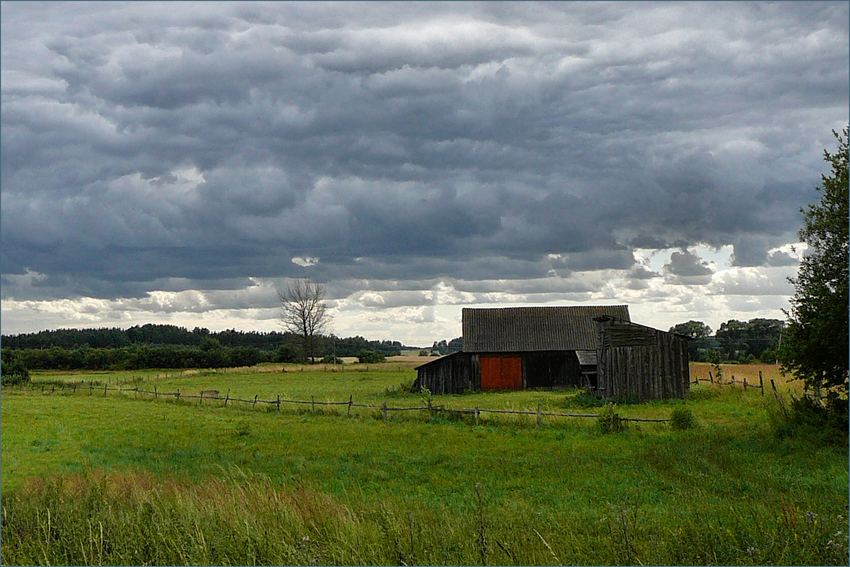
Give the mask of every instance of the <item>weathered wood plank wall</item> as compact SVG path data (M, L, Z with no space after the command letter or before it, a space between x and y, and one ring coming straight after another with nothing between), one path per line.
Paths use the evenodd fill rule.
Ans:
M633 398L638 400L681 398L688 393L690 382L688 361L687 340L677 335L628 322L609 319L598 320L598 381L602 396L609 398Z
M419 390L423 385L433 394L440 394L461 393L471 390L479 390L481 378L479 359L477 354L461 352L436 360L417 369L417 378L413 385L413 391Z

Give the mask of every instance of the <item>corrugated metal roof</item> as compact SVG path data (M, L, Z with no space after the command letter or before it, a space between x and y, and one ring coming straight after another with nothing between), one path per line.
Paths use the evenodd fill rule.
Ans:
M630 320L628 306L624 305L607 306L575 306L500 308L463 308L462 313L464 352L508 352L574 350L592 350L596 348L597 327L592 318L605 315L626 321Z

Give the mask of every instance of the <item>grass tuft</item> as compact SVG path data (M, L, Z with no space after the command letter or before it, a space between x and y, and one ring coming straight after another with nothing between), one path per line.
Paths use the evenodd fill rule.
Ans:
M671 420L670 424L673 430L685 430L694 428L697 424L696 419L692 411L687 408L680 407L674 409L671 414Z

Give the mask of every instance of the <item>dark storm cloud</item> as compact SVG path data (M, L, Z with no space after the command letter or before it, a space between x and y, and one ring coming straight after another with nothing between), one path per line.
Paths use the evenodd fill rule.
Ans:
M698 276L709 275L713 273L711 269L706 262L702 261L699 256L686 250L673 252L669 263L664 265L664 270L673 275L680 276Z
M767 260L767 264L774 267L789 266L793 266L798 264L799 260L786 252L777 250L769 254Z
M672 252L670 262L663 266L663 271L673 277L671 283L686 285L701 285L709 283L713 272L708 263L704 261L696 254L684 249L685 250Z
M530 280L582 271L633 268L632 247L734 246L734 263L745 267L783 261L766 251L795 239L800 207L815 198L822 149L831 143L829 131L847 121L847 6L843 4L416 4L206 4L202 12L188 4L2 4L2 262L4 298L143 297L149 290L230 289L251 278L311 276L323 280L420 282L383 301L398 305L420 303L438 276L464 281ZM704 279L709 273L685 274L703 266L686 251L675 253L668 270L674 277ZM315 266L298 265L292 258L319 258ZM635 280L652 276L635 267L629 277Z

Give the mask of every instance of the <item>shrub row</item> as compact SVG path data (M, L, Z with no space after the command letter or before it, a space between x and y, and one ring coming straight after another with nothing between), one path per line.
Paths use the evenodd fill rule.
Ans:
M119 348L86 348L66 349L57 347L45 349L3 349L2 358L4 366L18 364L28 369L63 370L85 369L90 370L131 370L149 368L216 368L254 365L260 362L284 362L289 360L279 360L284 353L280 351L263 351L249 347L222 347L210 349L181 346L136 346Z

